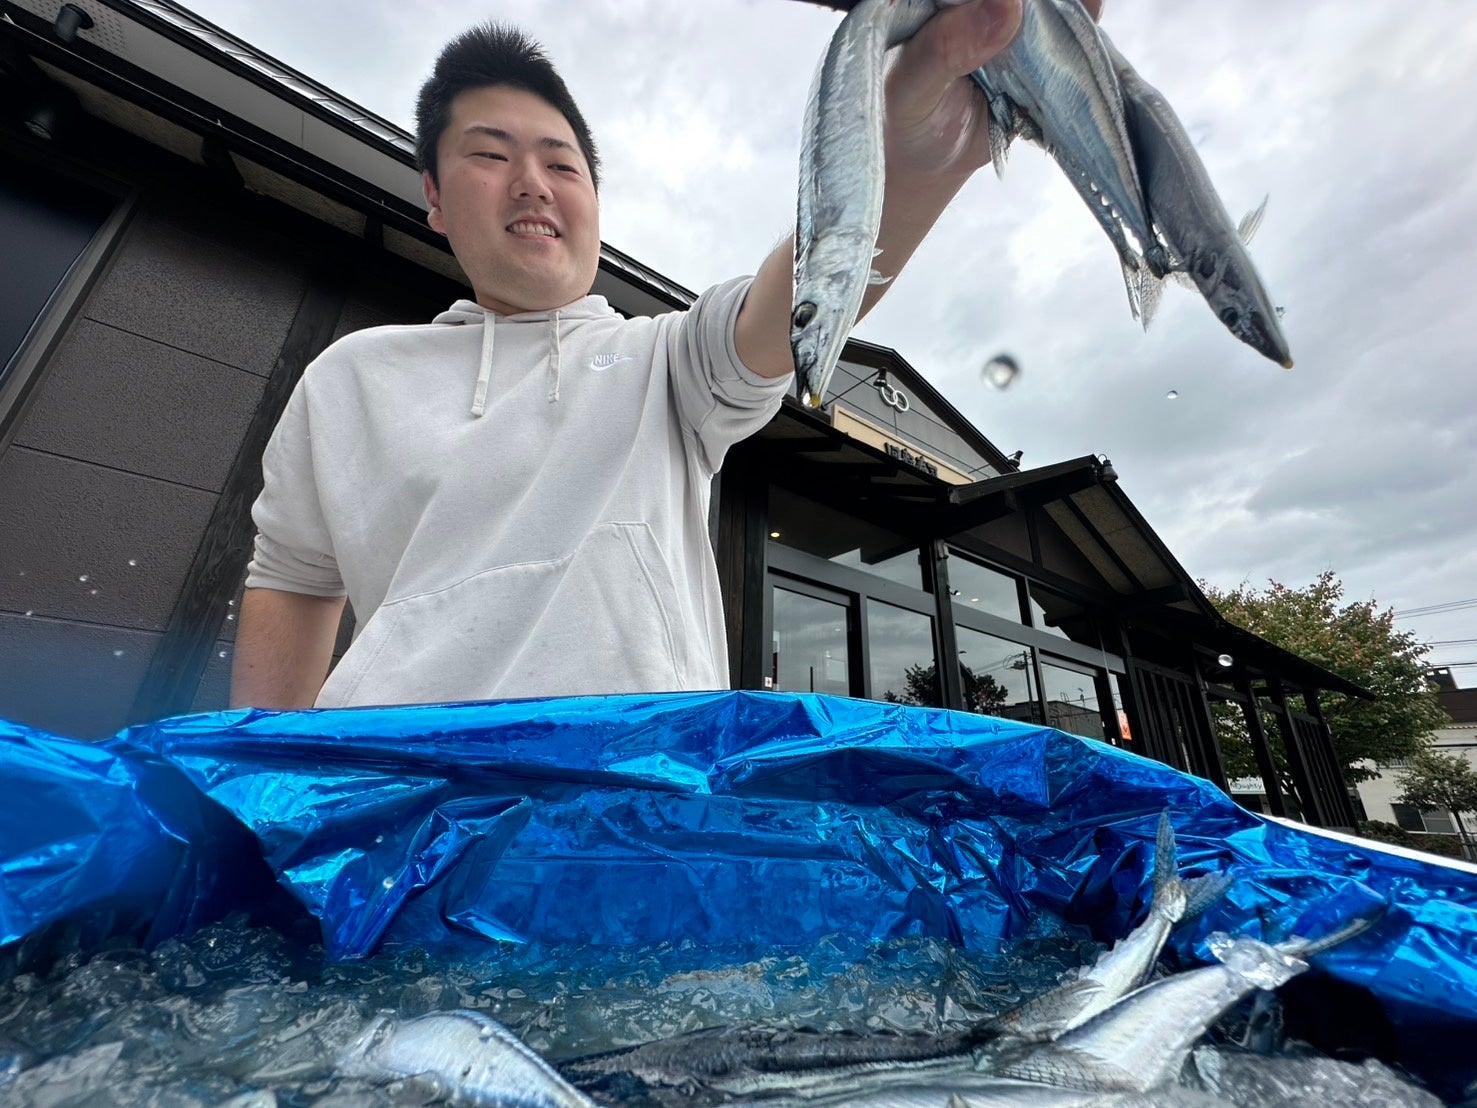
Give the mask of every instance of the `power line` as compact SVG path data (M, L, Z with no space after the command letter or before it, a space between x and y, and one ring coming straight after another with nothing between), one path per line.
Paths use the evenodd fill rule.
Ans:
M1477 598L1467 599L1467 600L1447 602L1428 606L1409 609L1392 613L1395 618L1401 618L1435 614L1477 607Z

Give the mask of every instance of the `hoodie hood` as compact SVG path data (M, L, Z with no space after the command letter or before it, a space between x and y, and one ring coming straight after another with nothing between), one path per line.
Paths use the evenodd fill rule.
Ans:
M610 317L617 314L603 296L589 295L561 308L501 315L467 299L459 299L433 319L434 324L482 326L481 349L470 414L479 419L484 414L498 327L507 326L546 326L548 333L548 349L546 370L549 382L548 399L550 403L558 403L561 368L561 327L567 323Z

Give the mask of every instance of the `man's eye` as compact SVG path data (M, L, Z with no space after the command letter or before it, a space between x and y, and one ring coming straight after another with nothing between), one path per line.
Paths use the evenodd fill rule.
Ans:
M474 151L472 156L482 157L497 160L507 161L506 156L498 152L486 151Z
M552 168L565 172L577 175L579 171L576 166L565 164L555 164Z

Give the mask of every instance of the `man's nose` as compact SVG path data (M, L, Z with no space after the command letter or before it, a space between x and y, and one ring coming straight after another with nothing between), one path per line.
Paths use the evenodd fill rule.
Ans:
M517 171L510 182L510 188L514 196L520 198L533 197L546 201L552 200L552 192L548 173L536 159L521 159L517 166Z

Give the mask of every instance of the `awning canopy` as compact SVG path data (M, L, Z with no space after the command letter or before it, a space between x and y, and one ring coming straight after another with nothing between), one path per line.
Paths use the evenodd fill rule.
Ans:
M950 483L832 426L827 417L788 400L775 419L743 448L746 463L776 482L797 491L824 487L829 501L841 503L900 534L919 541L954 538L1010 514L1032 508L1042 509L1096 570L1115 613L1172 638L1185 640L1214 655L1229 653L1252 678L1275 678L1297 688L1321 689L1372 700L1371 691L1225 620L1121 489L1111 462L1091 455L961 485Z

